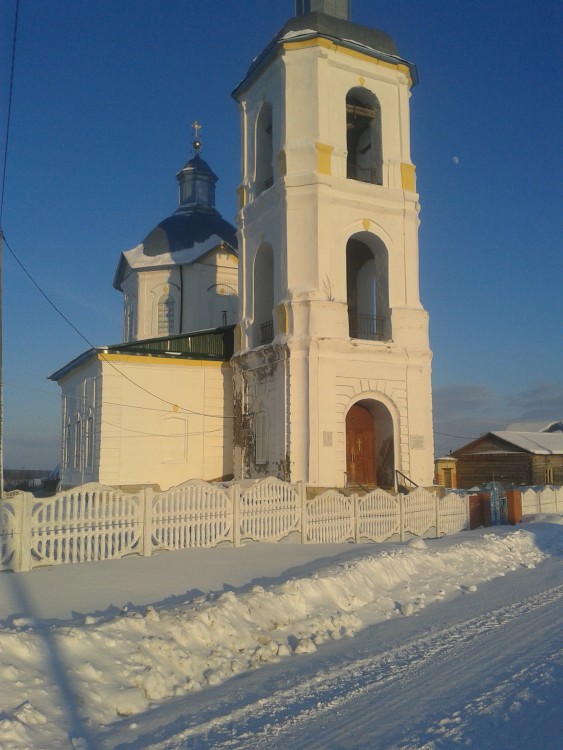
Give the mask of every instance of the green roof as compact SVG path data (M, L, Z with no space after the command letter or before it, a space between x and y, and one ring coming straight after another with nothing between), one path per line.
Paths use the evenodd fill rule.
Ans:
M219 328L172 336L147 339L113 345L106 348L107 353L114 353L148 355L160 356L167 355L184 358L195 359L203 359L227 361L232 357L234 349L234 326L227 326Z
M228 362L234 353L234 325L205 330L172 336L146 339L90 349L80 355L47 378L57 382L78 367L84 364L92 357L107 354L121 354L158 357L163 358L193 359Z

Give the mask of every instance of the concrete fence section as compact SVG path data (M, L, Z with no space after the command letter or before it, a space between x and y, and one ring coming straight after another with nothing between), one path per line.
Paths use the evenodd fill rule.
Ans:
M148 556L155 551L217 546L223 544L239 546L253 542L279 542L285 540L305 543L376 542L407 539L412 536L437 537L469 528L469 498L464 495L450 493L440 498L432 492L419 488L407 495L392 495L380 489L365 495L346 496L333 489L308 500L305 486L269 478L253 483L223 485L191 481L160 493L148 488L132 493L97 484L86 484L42 500L24 492L7 493L0 506L0 570L27 571L40 566L117 559L132 554Z
M540 489L530 488L522 491L522 515L536 513L563 513L563 487L555 487L547 486Z

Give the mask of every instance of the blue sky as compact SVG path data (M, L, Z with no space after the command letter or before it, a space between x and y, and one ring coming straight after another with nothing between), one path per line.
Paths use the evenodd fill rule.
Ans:
M421 296L430 315L435 423L437 452L443 453L488 430L504 428L511 420L563 418L562 174L561 125L563 112L562 59L563 4L558 0L535 2L491 0L386 0L352 0L353 21L383 29L393 37L402 56L418 65L420 81L411 98L412 147L422 208L420 234ZM220 177L216 203L226 219L234 220L240 163L238 112L230 94L253 59L293 13L294 0L200 0L21 0L3 219L7 242L46 292L88 340L99 346L122 340L122 299L111 285L121 250L133 247L178 204L175 174L190 155L191 124L196 117L202 124L203 155ZM9 468L49 468L59 462L60 389L45 377L89 347L47 304L4 247L3 264L5 466ZM0 7L0 148L4 151L11 35L16 0L2 0Z

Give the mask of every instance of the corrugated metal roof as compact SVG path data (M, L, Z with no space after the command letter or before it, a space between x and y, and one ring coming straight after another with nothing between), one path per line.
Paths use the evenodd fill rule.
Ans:
M232 357L234 349L234 325L219 328L166 337L161 337L130 342L114 345L107 347L106 352L113 353L164 356L168 355L194 359L207 359L227 361Z
M49 376L48 379L58 382L72 371L88 362L89 359L107 353L146 356L152 356L160 358L173 358L196 359L228 362L234 353L234 325L218 328L167 337L153 338L90 349L80 355Z

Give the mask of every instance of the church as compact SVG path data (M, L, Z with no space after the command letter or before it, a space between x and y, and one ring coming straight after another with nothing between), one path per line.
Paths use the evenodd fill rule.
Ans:
M113 286L123 294L124 343L87 351L50 376L62 389L62 488L93 481L122 488L148 484L165 489L191 479L220 481L274 477L318 488L356 486L393 488L407 480L428 487L433 479L431 368L427 313L420 302L418 249L419 199L410 151L409 97L417 81L416 66L402 58L388 34L351 22L349 0L296 0L296 12L254 60L233 93L241 118L242 168L235 228L215 208L216 175L204 158L195 122L194 155L178 173L179 206L138 245L120 255Z

